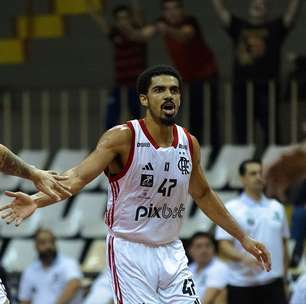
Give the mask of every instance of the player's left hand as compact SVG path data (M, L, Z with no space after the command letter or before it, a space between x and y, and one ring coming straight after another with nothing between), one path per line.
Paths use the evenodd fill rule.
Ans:
M63 181L67 180L68 178L67 176L63 176L54 171L46 171L35 168L33 171L31 178L32 181L35 185L38 190L44 193L54 199L57 200L69 197L72 195L69 187L63 184Z
M241 240L241 244L244 248L247 251L254 256L263 268L265 271L269 272L271 269L271 259L270 254L266 248L263 244L253 239L248 236L246 236Z

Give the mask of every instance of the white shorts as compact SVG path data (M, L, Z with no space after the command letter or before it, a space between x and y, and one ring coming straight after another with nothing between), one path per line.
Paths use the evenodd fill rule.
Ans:
M187 265L188 261L182 243L178 240L166 245L156 247L152 247L139 243L132 242L112 236L107 236L107 258L112 280L112 286L115 300L117 304L196 304L200 304L199 298L196 293L191 273Z
M9 303L5 289L3 284L0 278L0 304L7 304Z

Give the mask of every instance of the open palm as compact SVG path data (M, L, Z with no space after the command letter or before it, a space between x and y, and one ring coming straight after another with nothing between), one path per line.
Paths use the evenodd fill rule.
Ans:
M8 224L12 224L10 223L14 222L17 227L22 221L30 216L34 213L37 208L37 206L33 199L28 195L24 193L20 192L11 192L7 191L4 193L8 196L15 198L12 202L0 208L1 216L6 222Z

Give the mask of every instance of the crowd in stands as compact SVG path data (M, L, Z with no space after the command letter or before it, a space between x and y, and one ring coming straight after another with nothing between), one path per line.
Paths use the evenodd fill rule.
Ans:
M173 64L177 68L189 90L189 130L203 143L203 126L204 110L209 108L210 126L210 142L213 147L218 150L220 143L220 124L222 120L220 116L220 68L216 56L206 41L203 31L198 20L187 12L183 0L162 0L160 14L153 23L147 24L138 1L132 1L130 5L123 5L116 7L113 11L113 24L109 24L105 15L106 9L103 14L92 9L91 13L105 34L107 34L114 47L114 55L115 79L118 86L124 85L128 87L128 97L131 116L135 115L139 112L135 91L135 83L139 71L147 65L147 44L157 35L161 36L164 41L165 50L168 54ZM275 97L275 110L276 125L280 124L277 113L279 104L282 99L281 92L282 49L286 39L294 28L302 5L300 0L288 0L287 7L280 16L271 17L273 9L270 2L265 0L249 0L248 15L243 17L237 16L228 9L224 0L212 0L212 4L215 9L214 13L220 20L220 25L229 36L232 41L232 64L232 77L233 81L232 98L234 144L247 144L247 99L251 92L253 100L254 125L259 125L260 131L260 140L264 147L268 144L268 131L269 117L274 116L269 113L269 99L273 90ZM118 123L120 110L120 95L117 87L109 98L107 120L107 128ZM298 79L304 82L306 78L304 72L298 67ZM292 55L294 62L303 61L303 56ZM205 108L208 102L208 95L210 101L209 106ZM276 133L277 142L280 136ZM87 0L90 8L91 0Z

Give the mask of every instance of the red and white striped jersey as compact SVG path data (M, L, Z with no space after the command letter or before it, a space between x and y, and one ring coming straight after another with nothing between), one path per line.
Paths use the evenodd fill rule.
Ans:
M159 147L146 128L144 120L134 120L127 123L132 133L132 143L127 163L121 172L115 176L109 177L109 190L106 217L106 222L112 235L132 241L154 245L165 244L177 239L182 224L188 192L190 176L192 169L192 142L189 133L180 126L174 125L173 130L173 144L169 147Z

